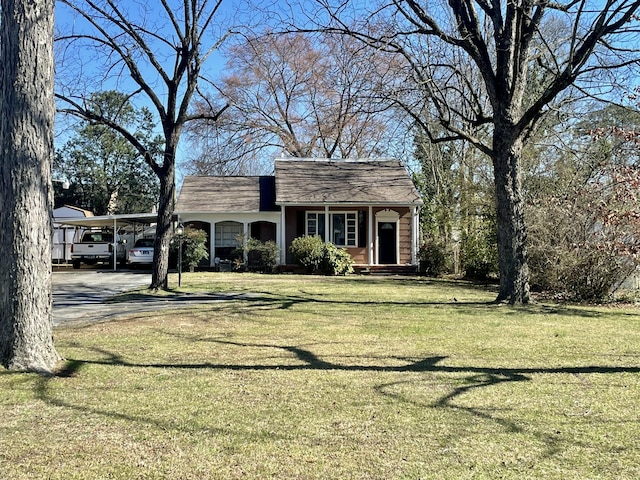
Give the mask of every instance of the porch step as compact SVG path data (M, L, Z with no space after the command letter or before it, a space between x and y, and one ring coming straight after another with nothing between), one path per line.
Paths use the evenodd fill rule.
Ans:
M384 275L417 275L417 266L413 265L354 265L354 273L359 274Z

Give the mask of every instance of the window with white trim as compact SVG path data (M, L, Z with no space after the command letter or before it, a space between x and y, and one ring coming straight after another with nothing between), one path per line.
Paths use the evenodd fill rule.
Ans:
M329 212L329 218L330 230L329 241L335 245L341 247L356 247L358 244L358 212ZM306 235L313 236L319 236L324 239L325 237L325 229L326 225L324 213L309 211L306 214Z
M218 222L215 227L215 248L226 247L238 247L238 236L243 235L244 227L242 223L234 222Z
M317 212L306 212L306 236L318 236L324 239L325 227L325 214Z

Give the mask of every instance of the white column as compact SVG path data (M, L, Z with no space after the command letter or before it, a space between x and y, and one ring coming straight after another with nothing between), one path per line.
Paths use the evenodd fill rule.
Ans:
M243 253L243 260L245 264L248 262L248 254L247 245L249 238L249 222L245 221L244 223L243 221L243 234L244 238Z
M274 222L276 226L276 237L275 241L279 248L278 249L278 256L276 260L277 264L282 264L282 237L281 232L282 228L282 224L277 222Z
M412 265L416 265L417 263L418 234L418 229L419 219L417 213L417 207L413 206L411 209L411 261Z
M374 233L373 219L372 206L369 206L368 211L368 262L370 266L374 263Z
M324 213L325 217L325 237L324 239L325 243L330 242L331 240L330 228L329 207L328 205L325 205L325 209Z
M400 241L401 219L402 218L399 218L396 223L396 262L397 264L401 264L401 258Z
M215 266L216 248L216 237L215 233L216 229L216 222L214 221L215 222L211 222L210 227L210 262L210 266Z
M286 264L286 218L285 214L286 210L286 206L282 205L281 207L280 232L280 264L282 265Z

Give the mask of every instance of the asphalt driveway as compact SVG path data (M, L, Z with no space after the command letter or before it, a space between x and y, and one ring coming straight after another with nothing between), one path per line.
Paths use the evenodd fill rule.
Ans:
M107 300L120 293L150 285L151 281L151 273L147 271L85 269L77 270L54 270L52 277L53 297L53 322L55 326L72 323L91 323L104 321L125 315L131 315L141 312L151 312L163 309L180 308L186 306L242 299L256 298L257 296L250 293L231 293L219 294L214 292L194 294L186 293L178 293L165 297L143 296L139 299L122 302L111 302Z
M76 321L97 321L115 315L125 314L136 307L127 303L105 304L106 300L120 293L151 284L151 274L147 272L99 270L100 269L74 270L68 270L54 271L52 277L53 299L53 319L54 325Z

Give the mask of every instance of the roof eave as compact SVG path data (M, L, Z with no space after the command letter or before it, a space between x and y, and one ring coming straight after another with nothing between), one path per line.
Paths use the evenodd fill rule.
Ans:
M237 211L227 210L223 211L201 210L179 210L177 209L173 212L177 215L189 215L212 214L228 215L251 214L260 214L279 213L279 210L259 210Z
M279 206L341 206L345 205L350 206L379 206L377 207L386 206L420 206L424 204L423 200L418 200L413 202L361 202L355 201L317 202L290 202L288 201L274 202Z

